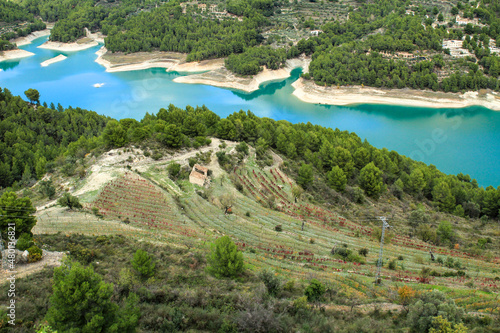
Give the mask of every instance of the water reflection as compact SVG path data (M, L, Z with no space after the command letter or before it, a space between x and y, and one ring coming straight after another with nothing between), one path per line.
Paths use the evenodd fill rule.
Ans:
M5 71L11 70L20 64L20 60L5 60L7 61L0 62L0 68Z

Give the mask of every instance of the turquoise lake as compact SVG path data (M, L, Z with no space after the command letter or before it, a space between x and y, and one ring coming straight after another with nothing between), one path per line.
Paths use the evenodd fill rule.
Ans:
M43 37L21 48L36 54L30 57L13 61L0 62L0 87L6 87L14 94L24 96L23 92L30 87L39 90L42 102L85 108L115 118L134 118L140 120L146 112L155 113L162 107L166 107L171 103L179 107L204 105L223 117L240 110L250 110L258 116L289 121L293 123L306 122L353 132L378 148L386 148L429 164L434 164L442 171L449 174L465 173L477 179L481 186L500 186L500 112L492 111L482 107L470 107L462 109L438 109L375 105L361 105L342 107L304 103L292 95L293 89L291 85L300 75L299 69L293 71L291 77L282 81L263 84L258 91L251 93L202 85L176 83L171 80L183 74L177 73L168 73L163 69L154 69L129 72L107 73L103 67L95 63L97 47L77 52L59 52L36 48L48 38ZM60 54L66 55L68 59L42 68L40 63ZM104 84L101 88L94 88L95 83Z

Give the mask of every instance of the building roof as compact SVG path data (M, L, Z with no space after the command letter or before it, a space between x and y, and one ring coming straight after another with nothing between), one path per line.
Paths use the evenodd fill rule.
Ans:
M196 169L199 171L207 173L208 172L208 168L198 165L200 164L196 164L193 166L193 170Z
M194 170L193 170L190 175L190 177L198 178L203 180L207 179L207 175L206 177L204 174L197 172Z

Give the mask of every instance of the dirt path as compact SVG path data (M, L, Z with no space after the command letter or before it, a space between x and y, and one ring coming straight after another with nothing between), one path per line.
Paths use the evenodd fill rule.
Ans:
M15 278L21 278L30 275L42 270L46 267L59 267L65 254L64 252L55 252L47 251L43 250L43 256L41 260L37 262L28 264L18 264L16 267L16 271ZM0 284L7 282L7 278L11 276L10 272L3 269L0 273Z

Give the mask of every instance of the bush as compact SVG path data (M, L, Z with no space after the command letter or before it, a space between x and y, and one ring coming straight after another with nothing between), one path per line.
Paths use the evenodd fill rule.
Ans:
M343 247L336 247L332 252L332 254L337 255L338 255L344 259L345 260L347 259L350 254L351 256L352 251Z
M366 257L369 252L370 251L366 248L362 248L357 252L361 255L365 257Z
M398 258L398 260L402 261L403 259L404 261L404 257L401 255L399 255Z
M297 314L300 311L309 311L311 307L308 303L308 299L307 296L302 296L302 297L295 299L292 303L292 307L291 305L290 311L292 314L293 315Z
M31 263L36 262L42 259L42 254L43 254L42 250L38 247L34 245L27 249L27 250L29 254L28 257L28 262Z
M449 268L453 268L455 264L455 262L453 258L453 257L449 256L451 257L447 257L445 262L445 266Z
M219 278L226 277L235 277L244 271L244 265L242 251L238 251L237 247L231 239L227 236L222 237L218 238L212 246L211 254L208 260L209 264L207 270L212 274Z
M16 246L20 251L24 251L33 246L34 244L33 239L31 235L27 233L23 233L19 238L17 241Z
M169 174L170 177L173 178L177 177L179 173L181 168L180 164L176 163L172 163L168 165L167 170Z
M134 255L131 263L133 268L144 278L149 278L153 276L155 271L156 264L152 261L152 259L149 254L145 251L138 249Z
M447 299L442 292L435 290L430 292L424 292L420 294L417 301L409 307L409 311L407 317L407 323L410 327L410 332L428 332L432 325L432 322L435 317L439 315L451 323L456 324L460 323L462 318L464 315L464 310L456 305L453 300Z
M80 203L78 198L68 193L65 193L62 197L58 199L57 203L63 207L68 207L71 211L75 208L77 209L81 209L82 207L81 203Z
M82 246L83 245L77 244L79 245L73 244L69 244L68 247L71 256L75 259L81 263L86 265L93 261L97 256L97 252L95 250L91 250Z
M292 280L288 280L285 284L284 283L283 290L290 292L293 292L295 289L295 280L291 279Z
M274 229L276 230L274 231L281 232L282 230L282 225L276 225Z
M280 279L276 276L274 272L266 269L260 272L259 277L263 282L267 289L269 295L274 296L276 296L279 292L281 288L281 283Z
M305 297L306 295L308 301L311 302L322 300L321 299L326 290L325 286L322 283L315 279L313 279L310 284L305 290Z
M350 262L354 262L358 263L363 264L366 262L364 258L359 255L357 255L353 253L352 253L350 254L349 254L346 260L346 261Z
M249 149L248 145L244 142L242 142L236 146L236 151L245 155L248 155Z
M392 270L395 270L397 268L396 261L394 258L393 260L389 261L388 268Z

